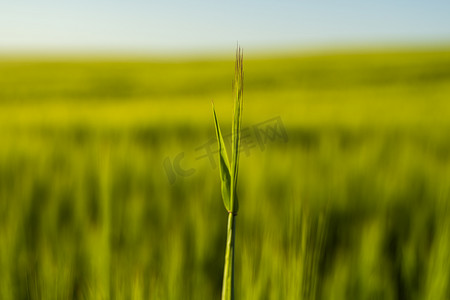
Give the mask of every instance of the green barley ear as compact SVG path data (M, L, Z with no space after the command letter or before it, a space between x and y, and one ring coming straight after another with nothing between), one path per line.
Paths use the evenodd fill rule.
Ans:
M234 83L235 94L234 113L234 121L232 127L232 155L231 170L225 145L215 110L214 103L212 103L216 134L218 142L219 154L219 163L221 182L221 189L223 202L227 211L236 214L238 211L238 200L236 191L238 174L240 138L240 132L242 116L243 90L243 57L241 49L238 47L236 54L235 78Z
M238 47L236 54L236 61L234 87L235 91L234 112L234 121L232 127L232 154L231 169L221 131L213 103L213 112L216 132L219 150L219 159L222 197L225 207L228 212L227 237L223 278L222 295L222 300L234 300L234 272L235 226L235 220L238 210L238 202L236 189L237 184L239 160L240 132L242 116L243 90L243 58L241 49Z
M221 189L223 202L227 211L231 211L231 204L230 206L231 199L230 194L231 196L231 178L228 157L224 141L221 132L214 106L214 103L212 103L216 134L218 142L219 154L219 165L221 181Z
M232 127L232 162L231 166L232 170L231 176L232 182L231 191L233 196L231 200L231 211L236 214L238 210L238 200L236 196L237 181L238 175L239 158L240 138L240 133L242 116L243 96L243 54L240 48L238 47L236 54L235 76L234 87L235 91L234 116L234 121Z

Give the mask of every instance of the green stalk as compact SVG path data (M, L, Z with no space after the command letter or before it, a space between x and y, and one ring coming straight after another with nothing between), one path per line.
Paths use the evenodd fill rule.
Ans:
M222 300L234 300L234 261L235 239L235 215L229 213L228 217L227 234L227 238L225 258L224 269L223 283L222 294Z
M213 104L213 113L219 149L219 160L222 198L228 214L227 237L224 270L222 293L222 300L234 300L234 263L235 241L235 220L238 210L237 187L237 183L239 159L240 133L240 129L242 117L243 87L243 56L240 48L238 48L236 54L236 62L234 88L236 93L234 107L234 121L232 127L232 154L231 169L227 153L215 110Z

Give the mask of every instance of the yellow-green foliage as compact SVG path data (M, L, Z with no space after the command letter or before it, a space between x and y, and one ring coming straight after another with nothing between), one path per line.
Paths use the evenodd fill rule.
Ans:
M219 299L221 291L227 214L220 200L220 180L207 159L196 159L200 154L195 149L215 137L210 101L214 99L224 137L231 126L233 59L227 60L170 62L137 60L63 60L1 59L0 69L0 299ZM289 140L276 139L268 143L263 152L255 142L249 153L241 152L238 194L241 200L238 220L235 294L238 299L449 299L450 218L450 51L404 51L265 58L245 57L245 118L242 127L252 130L252 125L280 116ZM183 169L195 168L195 172L170 184L163 164L166 158L172 158L184 151Z

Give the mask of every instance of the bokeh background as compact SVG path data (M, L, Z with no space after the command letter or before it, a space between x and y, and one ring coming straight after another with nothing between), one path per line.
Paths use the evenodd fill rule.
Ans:
M0 3L0 299L216 299L220 298L225 247L227 214L222 203L211 103L213 99L225 136L231 132L235 49L238 41L244 51L244 135L238 191L240 201L236 242L236 297L240 299L450 299L450 39L450 1L378 1L373 3L356 1L282 1L210 2L83 1L76 1L12 1Z

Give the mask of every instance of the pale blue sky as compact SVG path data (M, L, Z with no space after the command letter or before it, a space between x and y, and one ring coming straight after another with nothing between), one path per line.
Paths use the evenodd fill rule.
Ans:
M147 53L177 53L201 51L233 51L237 41L247 49L254 49L319 48L348 45L353 46L401 44L450 44L450 0L397 1L389 0L367 1L346 0L336 1L327 0L317 1L207 1L195 0L149 1L137 0L121 1L115 0L43 1L0 1L0 52L24 51L28 52L65 51L75 52L82 51L140 52Z

